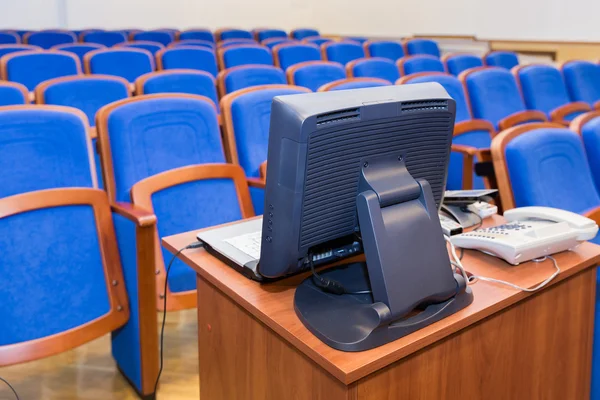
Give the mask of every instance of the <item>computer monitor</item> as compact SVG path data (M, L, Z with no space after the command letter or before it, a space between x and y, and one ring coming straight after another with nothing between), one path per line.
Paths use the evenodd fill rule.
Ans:
M461 275L455 274L451 266L438 216L445 186L455 115L455 102L438 83L426 83L275 97L272 104L261 248L258 272L265 277L274 278L312 269L314 274L296 289L295 309L302 322L316 335L332 347L349 351L358 351L378 346L405 335L457 311L472 302L472 293ZM315 264L329 262L365 251L366 263L356 263L316 274ZM423 311L413 316L416 308Z

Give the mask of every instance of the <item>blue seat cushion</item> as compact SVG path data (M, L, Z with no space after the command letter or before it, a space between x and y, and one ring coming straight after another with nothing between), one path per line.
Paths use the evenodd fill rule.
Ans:
M270 84L287 84L287 80L285 74L281 69L273 67L251 66L247 67L241 67L233 69L225 76L224 81L226 93L228 93L248 87Z

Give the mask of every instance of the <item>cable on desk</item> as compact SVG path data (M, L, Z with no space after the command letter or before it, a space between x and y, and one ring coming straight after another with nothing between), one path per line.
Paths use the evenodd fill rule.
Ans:
M1 382L2 381L11 389L15 396L16 400L20 400L18 394L11 384L6 380L4 378L0 377Z

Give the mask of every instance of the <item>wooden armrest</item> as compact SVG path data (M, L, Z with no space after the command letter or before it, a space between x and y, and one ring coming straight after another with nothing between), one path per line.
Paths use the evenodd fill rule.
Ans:
M139 227L144 227L155 225L157 220L154 214L138 206L128 203L122 202L119 202L111 204L111 210L115 213L124 217L131 221L136 223Z
M600 101L598 101L594 103L593 108L596 109L600 109Z
M591 111L591 107L587 103L583 102L572 102L556 108L550 112L550 119L554 122L556 122L566 126L567 126L571 123L565 119L569 115L578 112L586 112Z
M531 110L527 110L525 111L517 112L503 119L499 122L499 126L500 130L504 130L513 126L528 122L539 121L548 121L547 117L543 112Z
M486 120L480 119L475 119L473 120L463 121L455 124L454 129L454 136L462 134L467 132L480 131L488 131L492 138L496 132L493 124Z
M584 216L593 220L597 223L596 224L600 225L600 207L597 207L585 213Z
M247 178L247 182L249 187L254 187L258 188L265 189L266 185L266 183L264 179L258 178Z
M266 181L267 163L267 161L265 161L260 165L259 169L260 173L260 177L264 180Z

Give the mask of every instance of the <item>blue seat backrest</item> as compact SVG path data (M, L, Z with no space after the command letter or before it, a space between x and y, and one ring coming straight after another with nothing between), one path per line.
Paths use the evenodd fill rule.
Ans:
M275 88L271 89L258 90L245 93L234 99L231 104L231 117L233 125L234 135L239 164L244 170L247 177L260 177L259 168L262 163L267 160L267 153L272 99L276 96L305 93L293 88L287 89Z
M156 56L161 58L162 69L166 70L173 69L192 69L207 72L216 77L218 71L216 58L213 50L207 48L191 46L179 46L181 47L172 48L164 50L161 54Z
M564 64L562 68L565 80L570 97L574 101L583 101L588 103L592 106L600 100L600 65L586 61L572 61Z
M320 34L318 30L306 28L301 28L303 29L296 29L292 31L292 37L295 39L300 40L313 36L319 36Z
M79 59L82 66L84 62L85 53L86 54L92 51L97 50L104 48L104 46L96 44L68 44L66 45L60 45L55 47L55 49L64 51L75 54Z
M7 80L17 82L26 86L32 92L38 84L49 79L65 76L76 75L81 73L80 61L75 55L64 52L54 51L56 52L21 52L10 55L10 59L5 62L6 74Z
M451 152L448 168L448 174L446 186L446 190L463 190L463 175L464 157L461 153L455 152ZM492 139L488 131L469 131L453 137L452 142L453 144L462 145L479 149L490 149ZM484 179L473 171L472 178L473 189L485 189ZM475 162L479 161L475 156Z
M440 57L440 52L438 44L434 41L429 39L412 39L406 42L407 55L413 55L422 54L431 55L435 57Z
M50 110L37 106L25 106L20 109L7 109L0 111L0 170L5 171L0 176L0 198L39 190L70 187L95 187L95 180L92 176L92 149L84 119L72 113ZM0 265L5 265L4 260ZM7 254L3 252L3 257Z
M458 76L462 72L468 69L483 66L482 58L471 54L455 54L457 55L452 55L446 58L445 61L448 72L453 75Z
M128 102L112 110L107 120L108 135L110 140L115 187L114 195L117 201L130 201L130 190L133 185L141 180L153 175L172 169L196 164L225 162L216 110L212 103L200 99L172 96L166 97L150 97Z
M127 41L127 37L124 32L116 31L98 31L94 32L86 33L83 37L82 41L85 43L94 43L103 45L107 47L111 47L118 44L123 43Z
M319 49L316 45L310 44L288 44L280 46L276 49L280 67L284 70L295 64L308 61L317 61L321 60L321 54Z
M581 130L581 134L586 152L588 164L589 164L597 189L600 191L600 117L597 117L584 124Z
M221 31L220 35L220 39L221 41L229 39L253 39L253 37L252 33L246 30L238 29L227 29L229 30L225 30Z
M168 47L170 48L187 47L196 47L207 48L213 50L214 50L215 46L216 45L212 42L204 40L194 39L188 39L186 40L185 40L174 42Z
M62 44L73 43L77 42L77 37L73 33L64 31L42 31L30 33L27 39L27 44L35 45L40 47L44 49L49 49L54 46Z
M143 41L133 41L131 42L127 42L121 45L122 47L129 48L135 48L145 50L149 52L154 55L165 47L161 43L157 42Z
M28 101L28 93L23 93L22 88L13 83L0 81L0 106L15 105L25 105Z
M215 38L213 34L210 30L202 29L198 29L196 30L190 30L184 31L180 33L179 40L201 40L208 41L213 43L215 42Z
M472 118L463 85L458 78L447 74L431 74L429 75L417 76L411 79L408 84L436 82L442 85L451 97L455 100L456 106L456 114L455 119L456 123L471 120Z
M277 37L285 38L289 37L285 31L277 29L264 29L257 32L258 41L261 42L264 40Z
M474 71L466 76L466 86L470 102L473 115L476 118L484 119L490 121L497 129L499 121L512 114L526 110L520 91L514 78L510 71L502 68L487 68L478 71Z
M168 46L172 42L174 41L174 35L172 32L165 30L159 31L148 31L135 33L132 37L134 41L148 41L160 43L164 46Z
M369 55L372 57L380 57L389 59L395 62L396 61L401 58L405 56L404 50L402 44L394 41L374 41L367 44L368 48Z
M489 53L485 55L485 59L486 65L490 66L494 66L504 68L509 70L518 65L519 63L518 57L516 53L512 52L499 51L495 51Z
M306 41L315 45L320 46L325 43L332 42L333 42L333 39L321 37L319 36L317 37L310 37L303 39Z
M18 44L14 45L0 45L0 58L5 55L8 54L16 52L25 51L34 51L43 50L39 47L30 45L21 45Z
M436 57L428 55L416 55L414 56L406 57L403 62L404 74L409 75L414 73L425 72L445 72L444 66L440 59Z
M286 84L287 82L285 74L280 68L270 66L254 65L249 66L243 66L231 69L226 75L224 79L224 82L226 93L230 93L234 91L249 87L270 84Z
M563 77L560 71L554 67L549 65L534 65L521 67L517 72L525 103L528 109L542 111L549 115L551 111L570 102L570 100Z
M276 45L283 43L296 43L298 42L294 40L289 38L279 37L275 37L275 38L268 39L265 41L261 44L268 47L272 50Z
M360 44L356 42L349 42L337 42L328 44L325 49L328 61L338 62L343 65L351 61L365 57L364 50Z
M89 62L91 73L96 74L102 74L119 76L133 83L140 76L154 70L154 63L152 55L148 52L141 49L124 48L122 49L112 49L96 52L90 57Z
M392 84L387 82L371 81L361 81L363 80L355 81L349 80L339 84L328 90L332 91L345 90L365 88L387 86Z
M20 43L20 38L16 33L4 32L0 32L0 44L15 44Z
M505 148L506 163L514 197L516 207L531 206L543 206L559 208L578 213L583 213L600 205L600 197L596 191L590 170L586 160L584 147L579 135L567 129L545 128L530 131L520 135L509 142Z
M364 43L368 41L368 39L367 37L355 36L349 36L351 37L347 37L344 39L356 42L362 45Z
M387 58L373 57L355 61L352 67L352 73L354 77L368 77L384 79L394 84L400 77L400 74L398 68L394 62Z
M219 42L218 47L219 48L223 48L240 45L259 45L257 42L251 39L244 38L241 38L237 39L228 39L224 41Z
M266 47L262 46L244 45L238 45L240 46L229 47L223 51L223 62L225 68L229 68L242 65L253 64L273 65L273 59L271 51Z
M173 71L153 73L152 76L145 80L143 86L143 94L172 93L184 93L204 96L212 100L218 110L218 98L214 79L213 75L202 71Z
M293 74L293 81L295 85L306 87L313 91L317 91L319 87L327 83L337 80L346 78L346 74L345 70L341 64L321 62L315 62L310 64L304 65L295 70Z

